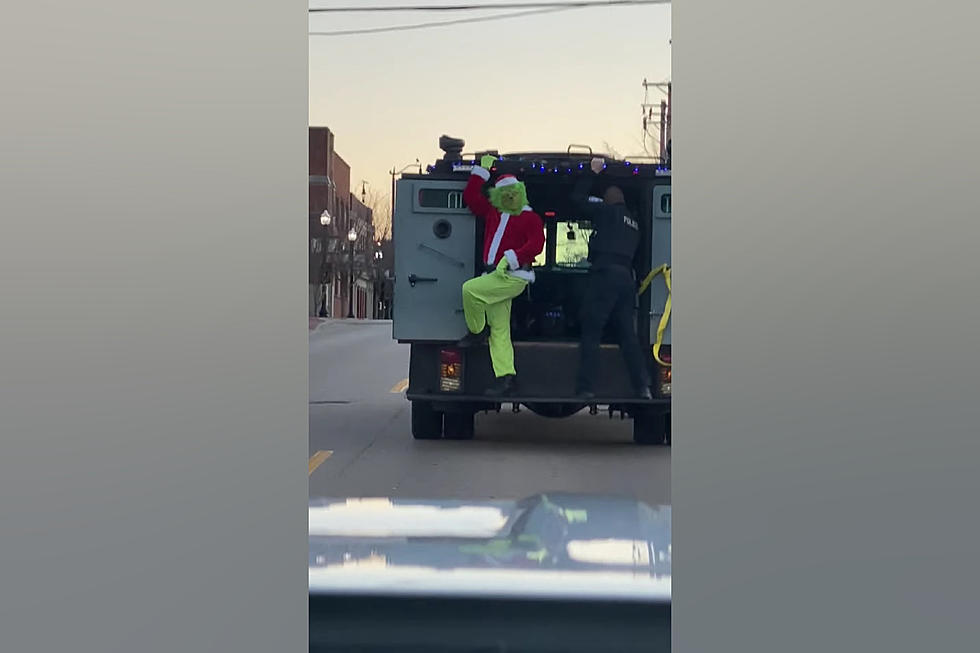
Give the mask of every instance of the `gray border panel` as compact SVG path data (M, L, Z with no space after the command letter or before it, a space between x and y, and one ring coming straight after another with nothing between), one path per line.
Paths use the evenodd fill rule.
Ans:
M976 63L980 9L976 3L694 1L676 3L673 14L674 171L679 220L674 235L674 315L676 322L672 468L674 567L673 646L678 653L716 651L907 651L976 649L978 402L980 355L978 150Z
M2 113L0 124L0 296L0 428L4 441L0 460L0 577L0 649L13 652L298 651L306 650L307 360L306 312L308 51L306 3L175 0L163 3L111 2L20 2L5 8L0 37Z

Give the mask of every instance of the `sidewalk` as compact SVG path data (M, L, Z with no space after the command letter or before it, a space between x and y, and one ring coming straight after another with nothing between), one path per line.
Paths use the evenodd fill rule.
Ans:
M368 319L346 318L327 318L309 317L309 330L311 333L323 328L326 328L332 325L347 324L370 325L390 325L392 320L378 320Z

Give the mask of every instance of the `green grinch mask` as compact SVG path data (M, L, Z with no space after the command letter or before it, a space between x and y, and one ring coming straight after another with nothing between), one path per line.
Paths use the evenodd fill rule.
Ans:
M505 212L511 214L519 214L527 204L526 188L523 182L519 182L504 186L491 188L489 192L489 198L492 205L501 212Z

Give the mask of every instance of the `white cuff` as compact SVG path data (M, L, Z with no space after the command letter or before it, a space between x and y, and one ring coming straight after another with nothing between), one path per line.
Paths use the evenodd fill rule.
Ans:
M520 267L516 254L514 250L505 250L504 255L508 263L511 270L518 270Z
M471 170L471 175L476 175L480 177L485 181L489 180L490 176L490 172L486 169L480 166L473 166Z

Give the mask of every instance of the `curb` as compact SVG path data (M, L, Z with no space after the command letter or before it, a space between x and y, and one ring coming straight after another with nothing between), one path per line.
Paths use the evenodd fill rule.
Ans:
M381 320L348 318L315 318L311 317L309 320L309 333L312 334L326 327L336 325L349 324L366 325L371 326L390 325L392 320Z

